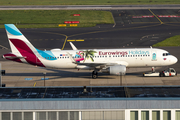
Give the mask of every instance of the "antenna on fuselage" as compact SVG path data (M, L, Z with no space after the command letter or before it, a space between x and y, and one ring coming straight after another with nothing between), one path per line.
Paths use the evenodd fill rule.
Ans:
M73 50L78 50L74 45L72 42L69 42Z

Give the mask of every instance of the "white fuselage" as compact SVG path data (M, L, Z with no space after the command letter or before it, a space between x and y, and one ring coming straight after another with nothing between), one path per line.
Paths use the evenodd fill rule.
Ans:
M146 67L150 66L151 67L162 66L166 66L171 65L177 62L177 58L171 55L166 51L161 49L151 48L137 48L133 49L93 49L96 53L95 52L93 57L92 55L92 59L89 56L85 59L84 56L82 56L76 57L79 58L83 58L86 60L82 60L78 62L82 63L115 63L119 64L124 65L127 67ZM74 64L70 58L67 54L67 52L71 54L74 59L76 59L75 55L78 53L83 53L83 51L88 51L86 50L51 50L51 51L54 56L50 58L50 57L47 56L39 57L40 61L46 66L44 67L57 68L76 68L77 64ZM39 54L41 54L40 51ZM94 61L92 61L93 58Z

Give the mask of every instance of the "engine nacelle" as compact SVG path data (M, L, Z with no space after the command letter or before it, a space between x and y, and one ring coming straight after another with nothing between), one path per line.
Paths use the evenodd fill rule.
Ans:
M100 70L104 73L108 73L112 75L125 75L126 73L126 66L124 65L117 65L115 66L110 66L110 67L106 69L104 69Z

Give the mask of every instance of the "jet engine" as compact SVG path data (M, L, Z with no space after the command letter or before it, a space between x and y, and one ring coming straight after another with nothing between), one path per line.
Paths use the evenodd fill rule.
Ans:
M118 65L114 66L111 66L105 69L102 69L101 72L106 73L108 73L112 75L125 75L126 73L126 66L124 65Z

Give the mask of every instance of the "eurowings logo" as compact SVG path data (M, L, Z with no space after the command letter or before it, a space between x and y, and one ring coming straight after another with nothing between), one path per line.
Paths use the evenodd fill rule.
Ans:
M110 52L105 52L99 51L99 55L127 55L129 53L126 51L122 51Z

